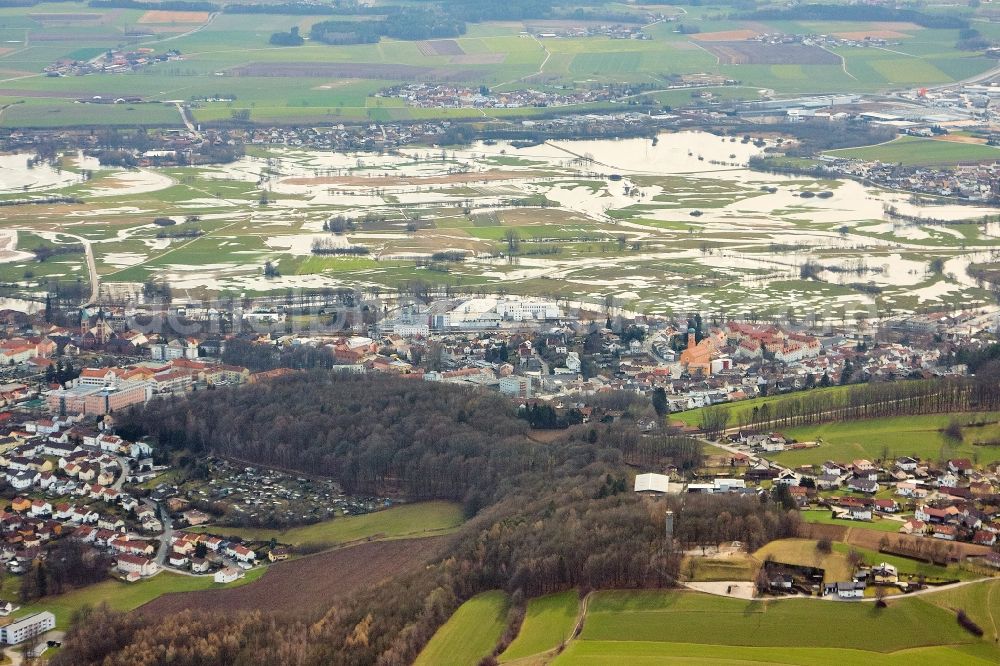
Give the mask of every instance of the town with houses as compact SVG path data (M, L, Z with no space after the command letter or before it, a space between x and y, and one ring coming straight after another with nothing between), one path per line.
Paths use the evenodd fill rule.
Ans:
M128 441L116 434L115 415L128 407L188 393L274 380L297 369L256 370L231 362L234 349L280 354L308 348L324 353L332 370L353 373L385 373L420 381L455 383L507 395L525 410L543 403L578 422L615 420L623 414L600 406L599 396L620 391L666 397L666 414L640 418L636 425L645 433L674 429L669 413L791 391L851 382L962 375L966 368L950 362L957 345L973 346L995 334L999 319L994 309L915 315L871 329L856 323L814 331L807 326L743 321L703 321L699 315L685 321L576 310L543 298L483 296L388 304L376 323L357 321L334 333L288 332L282 305L241 309L245 332L183 336L142 332L128 328L141 304L84 308L78 327L62 326L11 310L2 313L0 451L5 486L0 521L0 559L12 575L28 573L54 540L74 539L108 558L121 581L138 581L168 569L231 584L254 568L295 555L290 546L227 538L227 526L306 523L384 508L391 499L345 497L334 484L212 459L205 480L178 480L171 459L156 452L156 442ZM929 552L948 555L938 544L967 543L991 547L1000 535L1000 514L993 499L1000 489L999 474L960 457L937 462L903 457L884 460L831 460L820 466L788 468L767 459L771 454L824 444L789 440L781 434L736 427L712 444L725 452L724 476L685 476L675 470L636 478L637 492L762 493L783 486L799 508L829 511L832 518L861 522L892 521L895 533L926 536ZM193 303L182 306L190 321L203 315ZM983 556L984 565L1000 568L1000 554Z
M137 72L155 63L181 60L181 53L174 48L158 54L153 48L138 48L134 50L110 49L87 61L62 59L44 68L45 75L50 77L71 76L79 76L98 73L111 74Z
M376 97L403 99L409 106L428 108L508 108L564 106L616 99L619 95L615 88L605 86L592 88L572 89L559 92L528 89L520 89L507 92L493 92L486 88L473 88L443 84L411 83L387 89L376 94Z

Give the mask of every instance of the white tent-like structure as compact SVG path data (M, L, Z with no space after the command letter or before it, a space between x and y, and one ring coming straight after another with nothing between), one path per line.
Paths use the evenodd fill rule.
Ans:
M654 494L664 494L669 492L669 477L663 474L649 473L645 473L636 475L634 486L634 491L638 492Z

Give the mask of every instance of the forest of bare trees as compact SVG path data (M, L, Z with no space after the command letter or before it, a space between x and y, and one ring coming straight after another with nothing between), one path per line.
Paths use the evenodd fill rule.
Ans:
M532 472L513 480L501 499L465 525L449 547L447 556L431 566L358 593L320 616L271 616L266 613L220 614L189 613L149 622L98 609L74 624L52 666L102 663L107 666L254 664L403 666L411 663L436 630L464 600L481 591L499 588L527 598L564 589L671 587L676 583L682 557L680 546L721 539L743 541L752 546L795 534L796 514L787 512L778 504L753 498L693 497L671 504L678 511L677 544L666 537L662 522L667 503L625 492L602 498L594 496L609 470L617 469L613 454L568 440L558 444L552 470Z
M90 610L75 622L52 666L91 664L142 666L169 663L175 666L260 663L298 665L401 665L410 664L435 631L463 601L484 590L501 589L526 598L564 589L663 587L675 585L684 545L734 540L755 544L794 534L798 523L779 501L701 496L668 501L641 497L628 489L628 460L655 469L671 464L686 465L700 459L699 443L672 435L646 439L626 425L573 428L554 441L539 443L526 438L526 427L503 397L452 386L433 386L399 378L351 378L314 374L259 386L203 393L189 400L163 401L124 417L126 429L151 433L173 449L239 451L243 456L321 472L363 487L395 485L423 496L465 497L470 520L452 537L444 556L431 565L354 594L322 615L219 614L187 613L152 622L102 609ZM663 520L668 505L676 511L675 540L666 536Z
M544 454L527 445L527 424L516 417L512 403L499 394L400 378L350 376L313 371L246 387L203 392L192 398L152 401L144 408L123 415L119 431L131 439L152 434L165 449L214 454L252 463L334 477L348 492L362 494L401 494L413 499L447 499L462 501L470 490L493 487L499 479L512 476L543 462Z

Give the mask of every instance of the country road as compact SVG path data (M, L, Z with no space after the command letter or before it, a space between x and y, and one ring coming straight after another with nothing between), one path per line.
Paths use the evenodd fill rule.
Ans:
M85 249L90 281L91 289L89 300L85 305L90 305L98 302L100 290L100 278L96 268L96 264L92 247L90 241L78 236Z
M171 519L168 513L159 503L148 499L142 500L147 506L156 510L159 518L163 526L163 531L159 537L160 542L158 550L155 557L156 564L162 569L166 563L167 556L171 549L174 532Z
M188 114L188 112L182 101L175 101L174 103L179 114L183 122L189 131L199 139L199 140L203 138L201 133L196 126Z
M122 491L122 488L127 476L131 474L131 466L128 460L122 456L118 455L114 455L119 464L121 471L117 479L111 487L115 490Z

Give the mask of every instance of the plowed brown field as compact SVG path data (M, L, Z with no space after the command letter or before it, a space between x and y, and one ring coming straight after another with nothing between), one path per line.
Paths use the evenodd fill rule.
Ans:
M184 610L201 610L211 612L229 612L245 610L257 610L281 612L322 612L339 599L361 589L371 587L395 575L419 568L435 556L448 537L427 538L373 542L325 552L273 565L259 580L241 587L164 595L134 611L149 617L165 617Z

